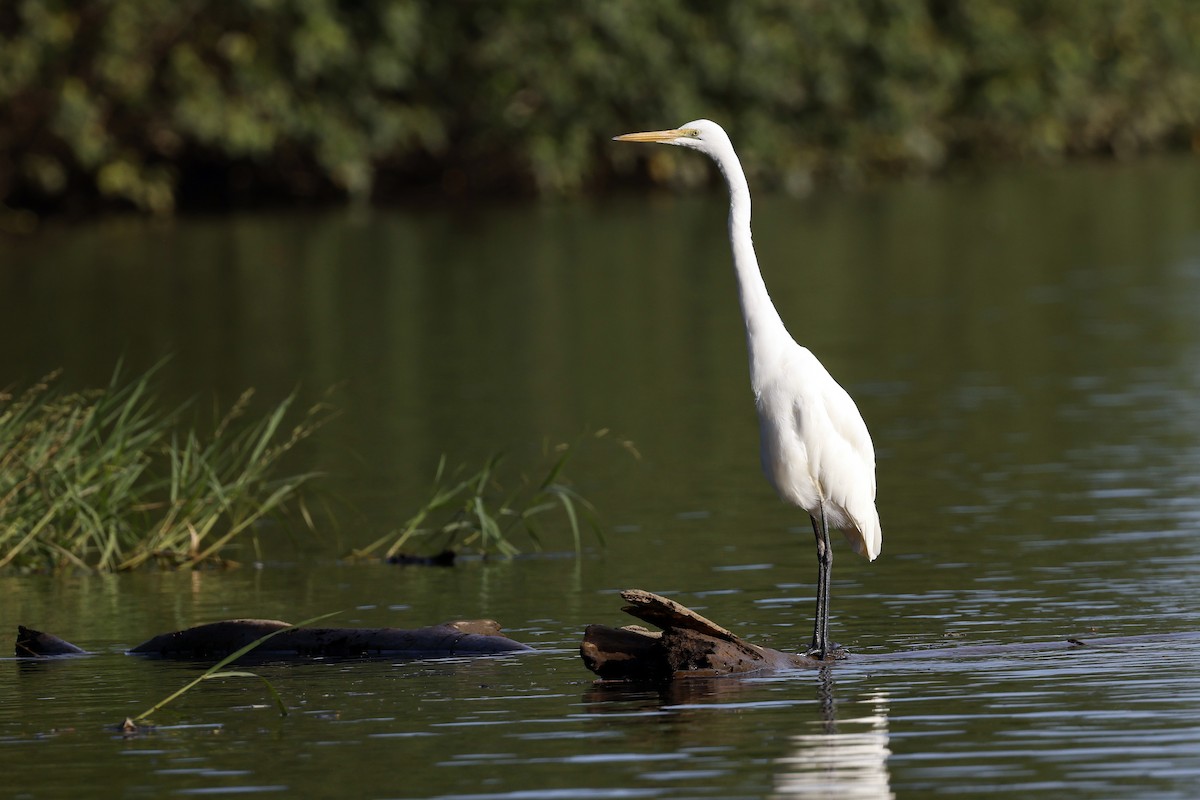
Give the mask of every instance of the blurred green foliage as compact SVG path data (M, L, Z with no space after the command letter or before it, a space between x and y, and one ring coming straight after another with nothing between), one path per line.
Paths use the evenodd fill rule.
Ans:
M752 175L797 193L821 179L854 181L879 173L933 172L954 161L975 158L1041 158L1195 147L1200 139L1200 2L1185 0L594 0L237 0L8 0L0 5L0 205L57 208L112 203L168 213L180 202L241 202L270 198L378 197L430 188L450 193L523 190L569 192L643 169L658 182L690 184L706 178L707 165L663 148L618 148L607 145L613 133L674 126L703 115L728 127Z

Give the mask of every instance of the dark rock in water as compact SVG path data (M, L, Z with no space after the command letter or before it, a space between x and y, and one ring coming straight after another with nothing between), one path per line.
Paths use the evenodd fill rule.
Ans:
M87 654L86 651L66 641L55 636L19 625L15 645L15 657L21 658Z

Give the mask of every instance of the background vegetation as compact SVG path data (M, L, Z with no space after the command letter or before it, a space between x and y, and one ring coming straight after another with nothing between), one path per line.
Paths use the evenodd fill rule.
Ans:
M1124 155L1157 148L1195 148L1200 130L1200 3L1190 0L748 0L615 0L480 2L465 0L177 0L12 0L0 5L0 207L63 210L116 204L165 214L181 204L218 204L303 198L386 198L419 190L572 192L643 168L656 182L691 183L708 174L700 161L676 161L667 149L611 148L607 137L630 130L672 126L702 115L718 119L733 131L751 173L800 192L819 179L858 180L878 173L935 171L964 158L1056 158L1078 154Z

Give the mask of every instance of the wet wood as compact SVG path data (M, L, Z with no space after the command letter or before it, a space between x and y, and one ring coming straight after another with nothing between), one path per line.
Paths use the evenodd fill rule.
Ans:
M631 615L662 628L661 634L633 626L618 628L592 624L586 628L580 650L585 665L604 680L646 682L663 682L686 676L693 677L736 675L822 665L822 661L798 654L790 654L753 644L679 603L643 590L635 589L621 592L621 596L627 603L622 610Z
M489 655L532 650L528 646L503 635L500 625L493 620L461 620L415 629L383 628L364 629L348 628L298 628L280 633L255 648L246 658L341 658L383 656L434 657ZM179 659L219 660L265 635L288 627L288 623L276 620L243 619L222 621L158 635L132 648L130 654ZM58 637L19 627L16 656L28 658L86 652Z
M391 655L424 656L484 655L529 650L528 646L503 636L499 624L490 620L465 620L414 629L382 628L365 629L343 628L299 628L285 631L263 643L253 651L253 657L333 657L340 658ZM287 623L270 620L230 620L195 627L154 637L130 650L131 654L179 658L221 658L273 631L288 627Z
M423 556L405 553L399 553L386 559L388 563L405 566L423 566L446 567L454 566L457 556L455 551L446 549L432 556Z
M56 636L19 625L14 648L16 658L43 657L86 654L86 651Z
M1167 650L1175 642L1192 642L1200 640L1200 631L1182 631L1170 633L1159 633L1122 636L1074 637L1046 641L954 646L886 653L855 655L855 662L875 664L901 660L907 662L943 658L952 658L1019 653L1066 651L1094 648L1117 648L1153 645Z
M604 681L623 682L669 683L681 678L732 676L800 668L817 668L848 658L857 663L875 663L1027 652L1075 650L1097 647L1119 648L1140 645L1167 646L1168 642L1200 640L1200 632L1089 638L1069 638L1052 641L957 646L851 656L844 652L836 659L819 660L800 654L792 654L754 645L679 603L643 590L622 591L621 596L627 602L622 611L663 628L657 633L638 626L615 628L602 625L587 626L580 649L584 664Z
M624 612L664 629L683 628L726 641L738 641L738 637L731 632L673 600L639 589L631 589L621 592L622 598L629 604L621 608Z

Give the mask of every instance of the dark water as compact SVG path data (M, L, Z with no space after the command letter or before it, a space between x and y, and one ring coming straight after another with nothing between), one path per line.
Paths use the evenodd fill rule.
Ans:
M814 565L806 519L777 502L762 477L720 197L637 196L533 207L111 223L46 231L35 240L0 242L0 384L31 380L60 365L73 385L104 383L119 358L136 371L171 353L164 393L230 402L247 385L271 402L296 387L307 401L335 383L342 413L304 456L328 471L338 513L319 541L268 535L263 565L222 573L0 578L0 631L21 623L52 631L99 653L92 658L28 666L0 663L0 763L5 791L17 796L226 794L481 798L1062 796L1194 798L1200 783L1200 642L1154 636L1200 630L1200 164L1174 160L986 176L802 201L758 199L755 237L771 292L789 325L856 397L877 447L884 554L868 565L836 541L833 635L862 657L826 671L683 685L665 693L595 687L575 652L586 623L623 624L616 589L635 586L665 593L761 643L794 650L809 636ZM550 554L436 570L340 563L337 556L401 523L420 502L440 456L471 464L502 448L516 466L534 462L542 446L604 426L635 441L641 461L601 440L581 451L568 473L602 513L608 544L574 560L566 533L550 534ZM151 634L230 616L301 619L344 608L337 624L417 626L455 617L494 617L542 653L478 660L263 665L293 712L280 719L257 681L208 682L158 717L159 732L131 740L104 728L144 709L198 674L199 666L139 661L119 653ZM1137 644L877 660L898 650L1144 635Z

